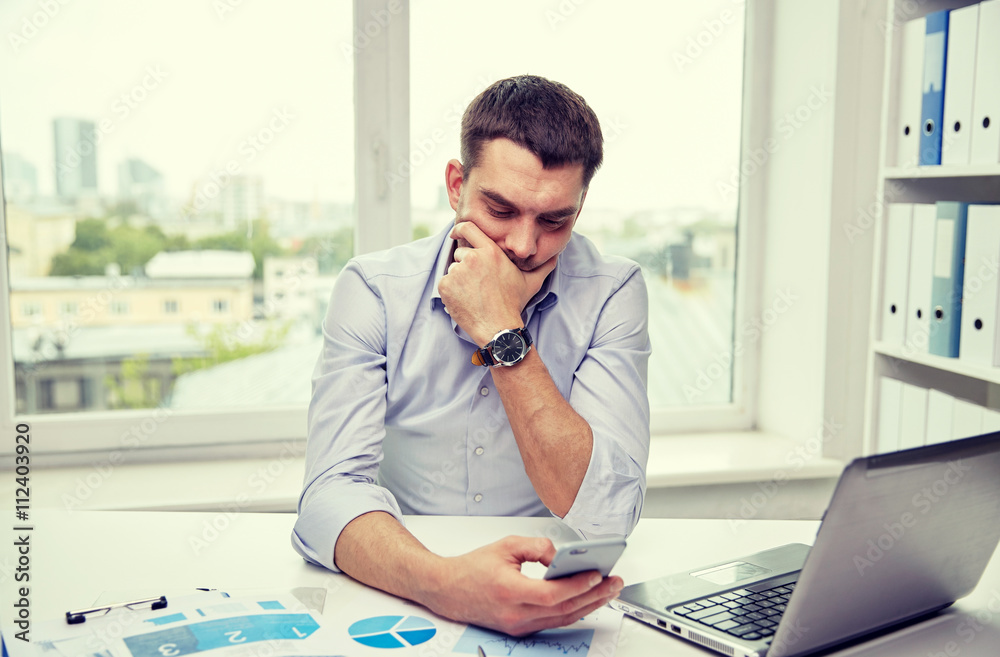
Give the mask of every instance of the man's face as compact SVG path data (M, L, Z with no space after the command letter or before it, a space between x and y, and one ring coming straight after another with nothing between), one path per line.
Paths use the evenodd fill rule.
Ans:
M561 253L568 243L586 195L583 185L583 164L576 164L544 169L540 160L528 150L507 139L499 138L486 143L481 151L479 164L463 177L461 165L455 160L450 161L445 174L451 206L456 212L456 223L471 221L500 247L514 264L523 271L531 271Z

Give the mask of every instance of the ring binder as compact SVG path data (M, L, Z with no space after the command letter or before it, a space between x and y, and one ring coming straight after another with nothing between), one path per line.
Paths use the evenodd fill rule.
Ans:
M77 624L84 623L89 615L107 614L110 610L117 608L123 608L134 609L139 606L148 604L150 610L157 610L167 608L168 604L166 596L161 596L127 602L113 604L92 608L88 608L66 612L66 622L69 624Z

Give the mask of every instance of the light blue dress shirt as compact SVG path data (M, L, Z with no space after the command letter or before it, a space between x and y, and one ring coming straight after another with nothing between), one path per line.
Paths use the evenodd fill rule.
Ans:
M451 257L450 224L437 235L350 261L337 278L323 327L325 341L313 375L313 394L309 409L305 480L292 537L294 548L308 560L335 570L334 548L341 531L353 519L370 511L382 510L402 521L402 514L477 515L548 515L530 481L490 370L469 362L476 345L446 312L437 288ZM560 393L590 425L594 437L591 461L574 503L563 521L583 536L629 535L641 515L649 444L649 408L646 385L650 345L647 327L648 304L645 284L638 265L624 258L602 256L585 237L574 233L556 268L522 314L537 350Z

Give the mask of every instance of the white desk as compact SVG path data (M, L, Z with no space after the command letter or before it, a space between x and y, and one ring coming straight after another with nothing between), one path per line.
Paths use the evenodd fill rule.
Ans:
M30 559L31 612L34 623L60 616L67 610L90 606L103 591L148 591L150 595L194 587L287 589L296 586L326 586L333 595L344 587L361 586L347 578L305 563L292 550L289 538L295 515L285 514L159 513L155 512L67 512L53 509L33 510ZM811 543L818 524L813 521L747 521L737 526L726 520L685 520L643 519L629 541L629 546L614 572L630 583L789 542ZM976 591L946 612L919 624L838 653L880 656L903 655L996 656L1000 649L1000 558L995 557ZM444 555L459 554L510 534L549 536L557 543L574 538L558 521L538 518L486 518L410 517L407 526L431 549ZM617 656L701 655L709 653L628 618L624 620ZM16 586L24 585L13 580L18 557L11 532L0 551L0 614L9 620Z

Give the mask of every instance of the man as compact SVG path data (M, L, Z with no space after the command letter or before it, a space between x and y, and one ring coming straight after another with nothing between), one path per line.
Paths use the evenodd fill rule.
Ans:
M602 257L586 239L572 233L591 179L602 160L602 137L596 116L581 97L561 84L531 75L495 82L470 104L462 120L461 161L451 160L445 170L446 188L457 219L436 236L352 260L338 277L324 325L325 343L314 373L305 481L292 543L306 559L425 606L443 616L518 635L571 623L613 598L624 584L619 577L602 578L594 571L551 582L522 576L519 565L527 560L548 564L555 552L548 539L510 537L463 556L445 559L429 552L401 525L402 514L495 515L556 515L585 537L629 534L638 520L643 499L649 438L649 412L645 386L649 351L646 289L637 265L622 258Z

